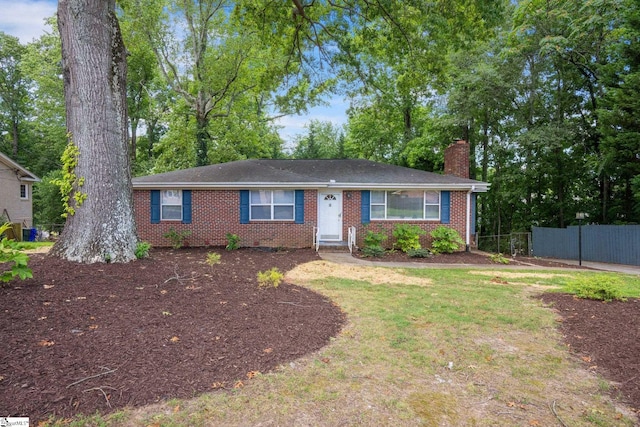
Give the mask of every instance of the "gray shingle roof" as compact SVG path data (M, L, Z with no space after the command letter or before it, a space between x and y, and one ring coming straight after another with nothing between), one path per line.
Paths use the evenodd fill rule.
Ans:
M360 159L308 160L253 159L205 166L134 178L133 188L166 188L170 186L189 188L234 188L279 187L318 188L326 187L347 188L396 188L405 187L418 188L471 189L473 185L475 191L487 191L489 184L484 182L397 166Z

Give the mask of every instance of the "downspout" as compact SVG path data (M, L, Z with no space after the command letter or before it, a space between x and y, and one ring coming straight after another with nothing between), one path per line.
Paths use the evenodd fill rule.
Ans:
M466 220L466 236L465 240L466 244L466 251L470 253L470 248L471 226L471 195L475 189L475 185L472 185L470 190L467 193L467 198L466 203L467 207Z

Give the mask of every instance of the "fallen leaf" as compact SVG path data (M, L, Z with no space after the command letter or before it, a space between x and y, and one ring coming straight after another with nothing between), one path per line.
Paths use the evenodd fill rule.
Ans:
M591 357L587 356L584 356L580 358L585 362L590 363L592 361Z
M516 406L516 403L514 402L508 402L507 405L508 407L512 407Z
M258 371L251 371L246 374L246 375L248 379L251 379L255 377L261 373Z
M180 341L179 337L175 336L174 336L169 340L174 343L175 343Z
M93 330L98 329L99 326L97 325L91 325L90 324L89 329Z
M53 341L46 340L42 340L38 342L39 345L45 347L49 347L54 345L56 343Z
M330 363L330 359L328 358L322 358L321 361L326 364L329 364Z
M50 289L54 287L56 285L44 285L44 287L43 285L44 289Z
M178 412L179 412L180 408L180 406L178 405L174 407L173 412L174 414Z
M532 420L530 420L529 425L534 426L539 426L541 425L539 421L534 419Z
M227 304L227 301L220 301L221 306L222 305Z
M263 352L267 354L271 353L274 350L271 348L266 348L268 349L264 349Z
M165 316L171 316L172 314L172 313L168 311L164 311L161 313Z
M44 307L45 306L48 306L52 304L50 303L52 302L47 301L43 302Z
M167 294L169 292L166 290L162 290L159 292L163 295Z
M224 388L225 386L225 382L214 382L211 387L213 389L217 389Z
M43 320L47 319L47 316L41 316L43 317L39 317L38 320Z
M244 385L242 381L237 381L234 386L234 388L238 389L239 388L243 387Z

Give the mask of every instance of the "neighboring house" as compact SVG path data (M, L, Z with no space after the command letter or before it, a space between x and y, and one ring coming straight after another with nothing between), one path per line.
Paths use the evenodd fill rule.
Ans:
M349 234L355 231L357 246L361 246L367 230L388 232L390 239L385 243L392 244L391 233L395 225L401 223L416 224L428 232L443 224L458 231L469 246L474 246L476 193L488 191L489 184L469 179L469 146L463 140L450 145L445 154L445 175L364 160L248 160L212 165L135 178L133 182L135 214L139 237L155 246L169 246L171 241L163 236L171 229L179 233L189 232L186 242L191 246L226 245L228 232L239 236L241 246L298 248L311 247L318 235L321 244L346 244ZM427 234L420 241L427 248L431 239Z
M32 195L33 183L41 181L38 177L2 153L0 153L0 218L3 217L13 223L19 223L26 228L31 228L33 224L32 201Z

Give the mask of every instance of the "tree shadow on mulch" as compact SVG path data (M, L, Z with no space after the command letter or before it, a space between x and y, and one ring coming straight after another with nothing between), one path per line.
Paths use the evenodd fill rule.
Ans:
M341 310L325 297L293 284L283 283L278 288L258 289L257 272L277 267L283 273L299 264L319 259L313 250L272 252L254 249L244 249L231 252L216 248L221 257L220 265L210 266L204 262L210 249L153 250L150 258L126 264L102 264L82 265L39 254L30 256L34 279L11 282L0 290L0 303L3 314L0 329L0 416L28 416L33 424L50 416L67 417L77 414L107 413L128 406L140 406L171 398L188 398L213 389L230 389L258 372L264 372L323 347L342 327L345 317Z

